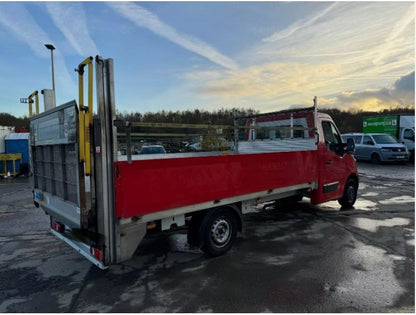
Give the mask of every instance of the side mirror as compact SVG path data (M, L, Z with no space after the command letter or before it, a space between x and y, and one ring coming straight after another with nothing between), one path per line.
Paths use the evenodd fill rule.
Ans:
M352 138L348 138L347 141L346 153L349 154L353 154L355 151L355 143L353 139Z

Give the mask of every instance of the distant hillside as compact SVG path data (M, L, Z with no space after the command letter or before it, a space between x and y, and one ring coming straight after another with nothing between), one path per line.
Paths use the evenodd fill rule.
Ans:
M7 126L23 128L29 128L29 119L28 117L18 118L14 117L14 116L7 113L0 113L0 126Z

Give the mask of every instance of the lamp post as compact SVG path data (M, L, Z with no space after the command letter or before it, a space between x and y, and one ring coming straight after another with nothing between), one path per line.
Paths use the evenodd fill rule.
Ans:
M54 96L54 103L56 104L55 84L54 75L54 65L53 54L53 50L55 50L55 47L51 44L45 44L45 47L50 50L51 54L51 60L52 78L52 88Z

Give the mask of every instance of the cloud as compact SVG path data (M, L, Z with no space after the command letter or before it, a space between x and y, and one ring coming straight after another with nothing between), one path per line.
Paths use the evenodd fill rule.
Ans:
M406 82L410 87L412 75L403 76L414 68L414 3L354 3L337 2L305 19L300 20L264 39L239 57L241 63L247 65L237 70L218 71L214 74L209 72L190 73L187 77L189 81L194 81L196 91L202 95L236 105L244 104L262 106L262 110L286 108L292 105L309 105L314 95L319 97L323 106L331 106L346 109L361 106L373 106L373 108L414 105L414 89L400 89Z
M310 91L325 90L327 86L326 82L332 80L337 71L337 65L331 64L326 64L317 66L305 64L273 62L255 66L248 67L235 71L227 71L217 72L209 71L193 72L188 74L185 78L194 84L194 90L202 97L208 97L214 102L225 104L230 104L230 106L253 106L257 108L262 108L263 111L283 109L293 105L312 105L312 99L315 94Z
M321 104L327 107L348 108L358 110L380 110L395 107L415 107L415 72L413 71L410 73L403 76L394 82L393 86L389 88L386 87L377 89L367 89L363 91L350 91L341 93L331 98L323 98Z
M345 81L350 79L338 78L339 66L335 64L314 65L291 63L269 63L258 66L249 67L238 71L216 72L196 72L188 74L187 79L195 84L194 89L203 96L219 100L223 103L236 105L261 107L263 111L283 109L293 105L301 105L306 106L311 105L313 96L317 94L321 106L345 109L381 109L398 106L414 106L415 93L414 88L414 71L398 79L391 87L372 88L344 91Z
M87 21L83 7L81 3L47 2L45 5L54 23L61 31L65 37L78 54L82 56L94 55L99 53L97 48L93 40L90 36L88 29Z
M306 28L312 25L317 21L323 17L329 12L335 8L338 5L336 1L330 5L320 12L319 12L312 17L310 18L304 19L293 24L288 28L278 32L274 34L269 37L263 39L263 41L268 42L273 42L281 40L289 37L293 35L298 31L302 29Z
M34 52L37 57L44 58L50 58L50 52L45 48L44 43L53 43L53 42L48 35L37 23L32 16L21 3L0 3L0 24L2 24L11 31L11 35L18 39L30 48ZM55 51L54 56L55 72L57 85L65 88L61 90L57 89L57 96L61 93L66 94L68 90L72 90L76 91L76 87L73 81L73 76L70 75L65 65L63 56L59 51Z
M412 72L404 76L397 80L394 84L394 90L399 91L404 91L408 92L411 91L414 95L415 87L415 71Z
M414 52L414 4L409 2L405 3L379 2L336 2L323 10L316 13L310 18L295 22L286 28L277 32L271 36L264 38L261 44L255 46L252 50L247 52L244 57L249 62L268 62L272 60L306 62L310 63L335 62L349 66L353 65L357 70L368 69L374 70L378 65L395 69L406 63L414 62L414 56L409 55L410 51ZM400 69L402 74L404 69Z
M238 69L239 67L236 62L224 55L208 44L196 38L179 32L169 25L165 23L157 16L137 4L129 3L108 2L107 5L122 16L131 21L138 26L146 28L158 35L165 38L174 43L188 50L206 58L211 61L227 69Z
M14 36L29 46L34 53L39 57L49 57L49 53L41 43L47 43L51 42L47 34L36 22L21 3L0 3L0 24L2 24L11 31Z

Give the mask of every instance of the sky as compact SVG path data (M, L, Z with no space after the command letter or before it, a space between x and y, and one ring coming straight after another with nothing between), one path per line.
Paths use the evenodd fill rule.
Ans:
M117 2L2 2L0 4L0 111L19 117L28 115L28 104L20 104L20 98L28 97L33 91L52 88L50 51L43 44L54 44L55 85L57 106L78 98L78 77L74 70L86 57L99 55L114 60L115 89L116 108L121 112L148 112L195 109L209 110L239 108L250 108L265 112L300 106L312 106L314 96L318 96L318 106L346 110L378 110L395 106L414 106L415 94L415 2ZM42 94L39 103L44 104Z

